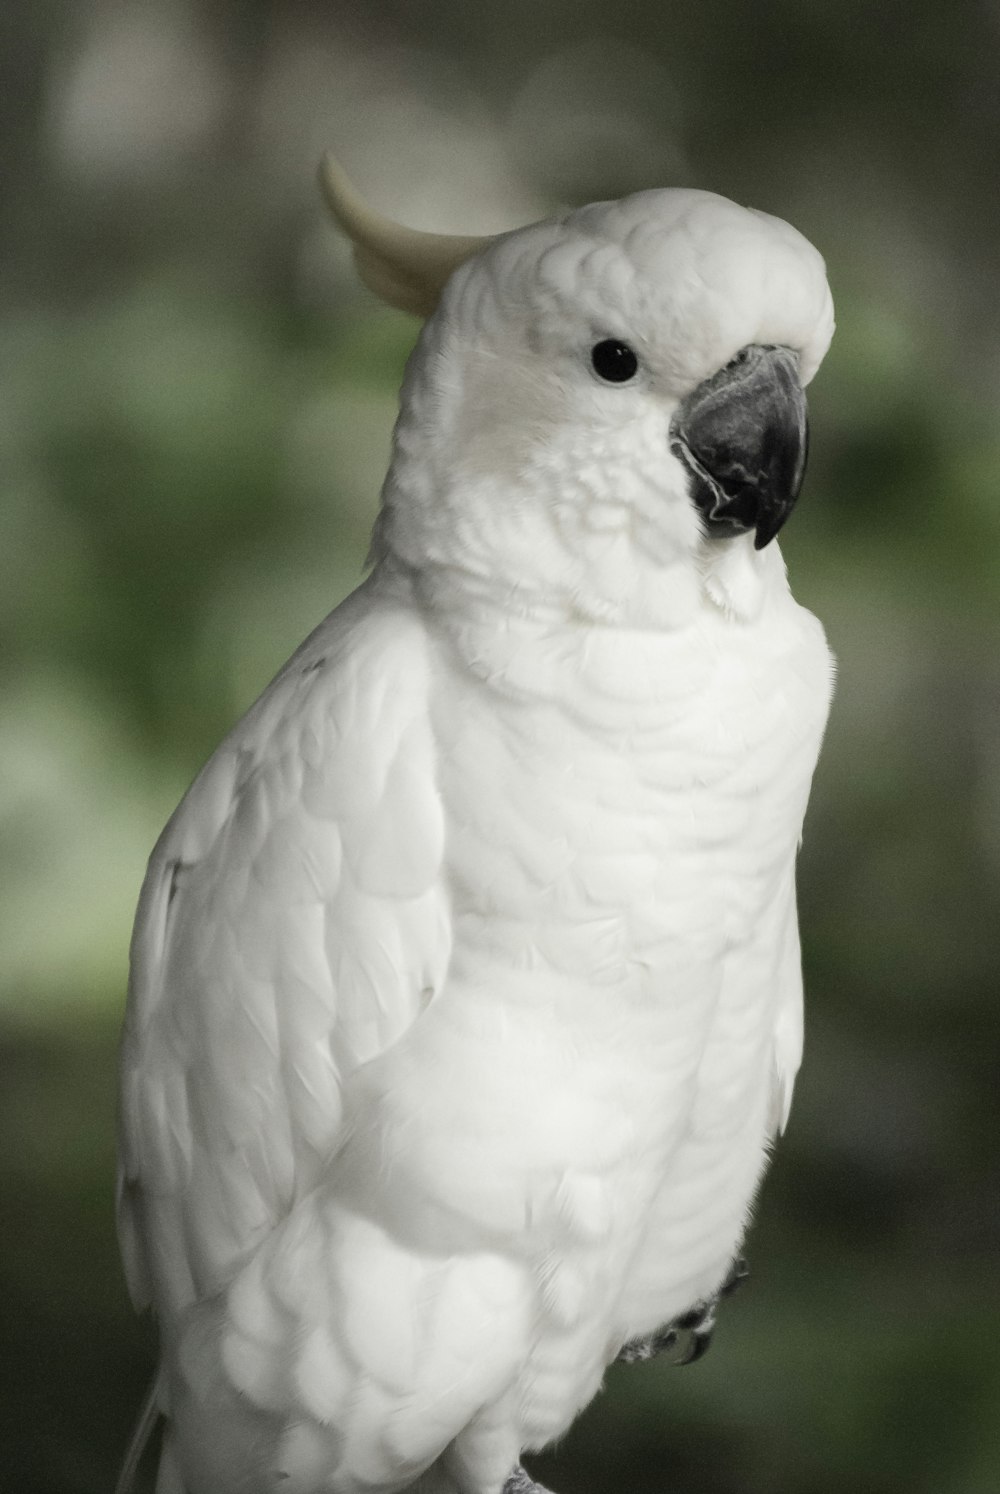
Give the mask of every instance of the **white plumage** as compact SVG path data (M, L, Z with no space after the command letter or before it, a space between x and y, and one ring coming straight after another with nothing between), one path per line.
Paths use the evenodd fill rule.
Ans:
M830 695L832 668L820 625L791 599L777 546L709 532L670 440L683 401L745 347L791 348L807 382L832 334L831 303L820 256L789 226L704 193L662 190L505 235L459 266L409 365L369 579L313 633L212 758L169 823L152 857L136 920L123 1062L121 1239L134 1300L155 1305L163 1344L157 1400L167 1419L159 1494L394 1494L498 1494L520 1457L566 1430L626 1340L646 1335L719 1288L737 1250L770 1140L786 1119L801 1048L801 988L793 864ZM638 355L635 378L611 385L594 374L590 349L618 338Z

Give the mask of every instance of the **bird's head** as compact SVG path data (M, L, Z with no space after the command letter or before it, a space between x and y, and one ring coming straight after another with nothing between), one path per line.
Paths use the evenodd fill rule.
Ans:
M386 301L428 317L406 377L392 469L386 484L378 543L414 567L441 567L469 577L527 605L537 594L593 618L668 625L683 618L706 576L734 563L763 572L771 562L762 554L789 515L801 487L808 439L804 389L826 352L833 330L832 303L820 254L783 221L701 191L665 188L595 205L491 239L455 239L403 229L370 212L329 157L322 175L328 201L353 241L360 274Z

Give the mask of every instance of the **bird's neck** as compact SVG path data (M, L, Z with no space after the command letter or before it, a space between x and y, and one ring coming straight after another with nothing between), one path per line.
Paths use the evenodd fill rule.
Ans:
M383 510L373 546L373 556L412 576L420 595L441 611L461 617L464 624L493 630L513 627L525 635L547 636L554 629L611 629L669 634L691 627L704 609L720 611L737 623L752 624L773 595L788 593L784 567L777 544L756 552L751 534L721 540L699 536L691 546L653 548L625 524L613 529L589 529L578 523L570 536L559 531L566 526L541 504L512 517L515 504L510 495L499 494L491 512L499 515L491 528L489 517L471 525L458 513L415 524L403 501Z
M773 608L790 602L783 565L775 549L760 556L748 536L745 548L739 541L713 545L698 570L690 604L665 621L661 612L651 622L639 608L599 620L582 613L560 593L520 586L437 562L415 567L389 552L379 563L385 584L395 587L420 611L446 659L499 694L515 700L560 703L587 716L596 701L610 730L634 719L634 709L657 706L708 660L731 648L753 651L753 637Z
M552 669L564 668L583 679L591 659L600 658L602 668L627 672L638 655L664 660L695 629L751 630L772 599L788 596L785 572L776 544L756 552L751 534L721 540L707 538L687 494L685 476L678 465L676 491L667 484L654 496L629 488L628 463L612 464L615 477L599 483L593 465L559 452L559 482L549 481L542 466L524 461L499 477L480 472L452 471L446 462L436 463L414 409L404 402L372 549L381 566L407 586L431 629L445 636L469 669L505 689L544 693Z

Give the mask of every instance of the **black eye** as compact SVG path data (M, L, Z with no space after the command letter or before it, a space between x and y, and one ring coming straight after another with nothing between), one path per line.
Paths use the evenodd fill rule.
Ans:
M611 383L624 383L633 378L638 369L638 359L633 350L626 344L615 339L607 339L598 343L592 348L591 355L592 366L600 378Z

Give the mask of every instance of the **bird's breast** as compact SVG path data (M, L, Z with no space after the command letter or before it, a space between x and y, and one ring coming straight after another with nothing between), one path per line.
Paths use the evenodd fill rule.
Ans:
M470 969L495 961L514 971L544 971L643 999L669 969L679 981L685 968L744 940L758 922L770 888L794 855L828 704L829 660L819 629L792 603L789 610L751 627L731 624L714 613L676 634L623 634L607 628L552 634L516 650L517 634L505 641L515 660L486 681L452 669L437 692L440 781L450 830L447 856L459 966L465 954Z
M447 976L407 1035L356 1076L353 1134L342 1157L342 1187L397 1235L430 1254L494 1249L522 1263L537 1319L521 1395L526 1442L556 1435L594 1390L614 1345L673 1311L690 1286L725 1270L760 1171L780 967L787 956L794 856L829 693L829 660L816 625L789 626L730 628L714 620L671 639L548 636L534 665L529 651L494 676L444 652L435 672L434 729L446 826L445 865L453 941Z
M469 1211L492 1228L517 1234L573 1178L584 1203L567 1208L594 1223L621 1188L637 1207L692 1118L721 1135L743 1125L754 1075L769 1059L775 986L794 857L828 696L826 653L814 629L729 629L711 624L667 640L583 638L545 640L550 658L563 651L559 690L511 691L509 674L495 687L451 661L440 668L434 709L454 947L446 981L404 1043L387 1056L378 1087L384 1103L382 1155L426 1157L423 1176L446 1207ZM714 1054L707 1099L706 1055Z

